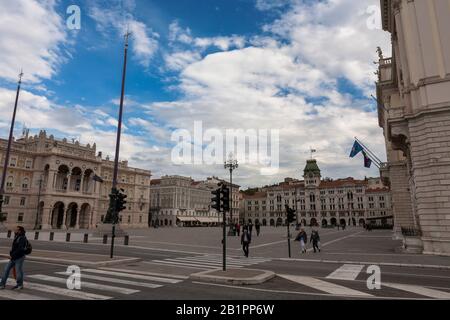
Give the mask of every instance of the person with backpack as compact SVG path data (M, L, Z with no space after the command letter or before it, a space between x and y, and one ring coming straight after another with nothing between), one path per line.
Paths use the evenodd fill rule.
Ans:
M25 234L25 229L21 226L17 226L15 230L15 236L12 244L12 248L10 252L10 261L5 267L0 283L0 290L5 289L6 284L11 270L15 268L17 275L16 279L17 283L12 289L23 289L23 277L24 279L23 267L25 256L31 253L32 249L31 245L28 241Z

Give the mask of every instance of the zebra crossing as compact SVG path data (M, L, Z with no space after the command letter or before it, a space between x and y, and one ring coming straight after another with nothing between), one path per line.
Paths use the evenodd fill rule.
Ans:
M406 298L405 295L410 299L441 299L450 300L450 288L436 288L424 286L407 284L392 283L381 281L379 290L372 290L367 287L366 282L367 279L361 280L356 280L366 266L361 264L343 264L323 278L317 277L282 274L277 274L278 277L297 283L302 287L306 287L321 294L333 296L337 296L355 298L386 298L386 294L393 294L396 296L391 298Z
M222 268L223 260L222 255L212 254L208 254L202 255L174 258L170 258L159 260L152 260L147 263L156 264L177 267L182 267L187 268L209 270L215 269ZM251 266L270 261L272 260L268 258L238 257L227 256L226 262L228 267L239 268Z
M26 275L26 279L23 290L0 290L0 299L15 300L56 300L71 299L94 300L108 300L116 298L124 298L127 296L141 292L141 290L154 289L160 288L167 285L180 283L188 277L172 275L157 275L147 272L123 269L105 268L98 269L81 269L81 290L72 290L67 288L68 277L73 274L63 271L58 271L49 275L45 274L38 274ZM14 279L8 279L7 286L13 286L16 284Z

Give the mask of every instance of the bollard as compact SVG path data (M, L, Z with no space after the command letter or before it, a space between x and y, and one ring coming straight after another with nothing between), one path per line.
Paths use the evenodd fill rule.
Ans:
M126 245L126 247L129 243L129 237L130 236L126 235L124 237L124 245Z
M34 240L38 240L39 236L39 232L35 232Z
M49 241L53 241L54 239L54 232L50 232Z
M66 242L70 242L71 233L67 233L66 236Z
M8 230L7 234L7 238L11 238L11 235L12 231L10 230Z
M88 234L84 234L83 244L84 243L88 243Z
M105 234L103 237L103 244L107 244L107 241L108 235Z

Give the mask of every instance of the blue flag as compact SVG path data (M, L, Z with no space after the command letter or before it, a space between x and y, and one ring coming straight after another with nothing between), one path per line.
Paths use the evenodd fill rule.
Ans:
M372 164L372 160L367 156L366 152L362 151L362 152L364 156L364 165L366 168L370 168Z
M352 158L354 157L362 151L364 150L362 146L357 142L359 141L355 141L353 147L351 151L350 156Z

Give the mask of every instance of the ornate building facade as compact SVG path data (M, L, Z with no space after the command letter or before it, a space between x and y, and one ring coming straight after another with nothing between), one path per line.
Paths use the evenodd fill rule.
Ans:
M160 179L156 179L151 181L150 212L151 225L168 226L215 226L221 224L223 219L222 214L218 214L216 210L211 208L212 191L218 188L218 183L223 183L229 186L229 183L216 177L208 178L204 181L194 181L191 177L175 176L165 176ZM233 209L233 222L239 221L239 186L233 184ZM227 212L227 223L230 223L230 214Z
M69 142L65 139L57 141L52 135L48 136L44 130L34 137L27 135L13 142L5 187L5 201L2 208L6 218L5 225L11 227L20 224L29 229L37 228L46 229L92 229L104 219L109 203L109 195L112 183L113 162L102 158L101 152L96 153L96 145L81 145L78 141ZM146 227L149 207L150 171L133 168L129 167L127 161L122 161L119 168L119 187L124 189L127 196L127 209L122 212L120 218L122 227ZM2 139L0 143L0 169L3 170L7 141Z
M450 36L450 6L448 1L440 0L381 0L383 29L392 35L392 57L385 58L379 49L379 77L377 88L379 124L384 130L388 162L381 168L381 176L392 191L396 235L404 239L405 248L412 251L436 254L450 254Z
M288 178L283 182L276 185L263 187L248 193L241 192L242 197L241 208L241 221L256 223L273 226L285 224L286 216L285 204L295 209L297 214L297 221L304 226L317 225L327 226L332 225L350 225L355 226L369 224L393 224L390 193L388 188L383 186L380 179L376 178L357 180L350 178L334 180L322 180L321 172L315 160L308 160L303 173L303 180Z

